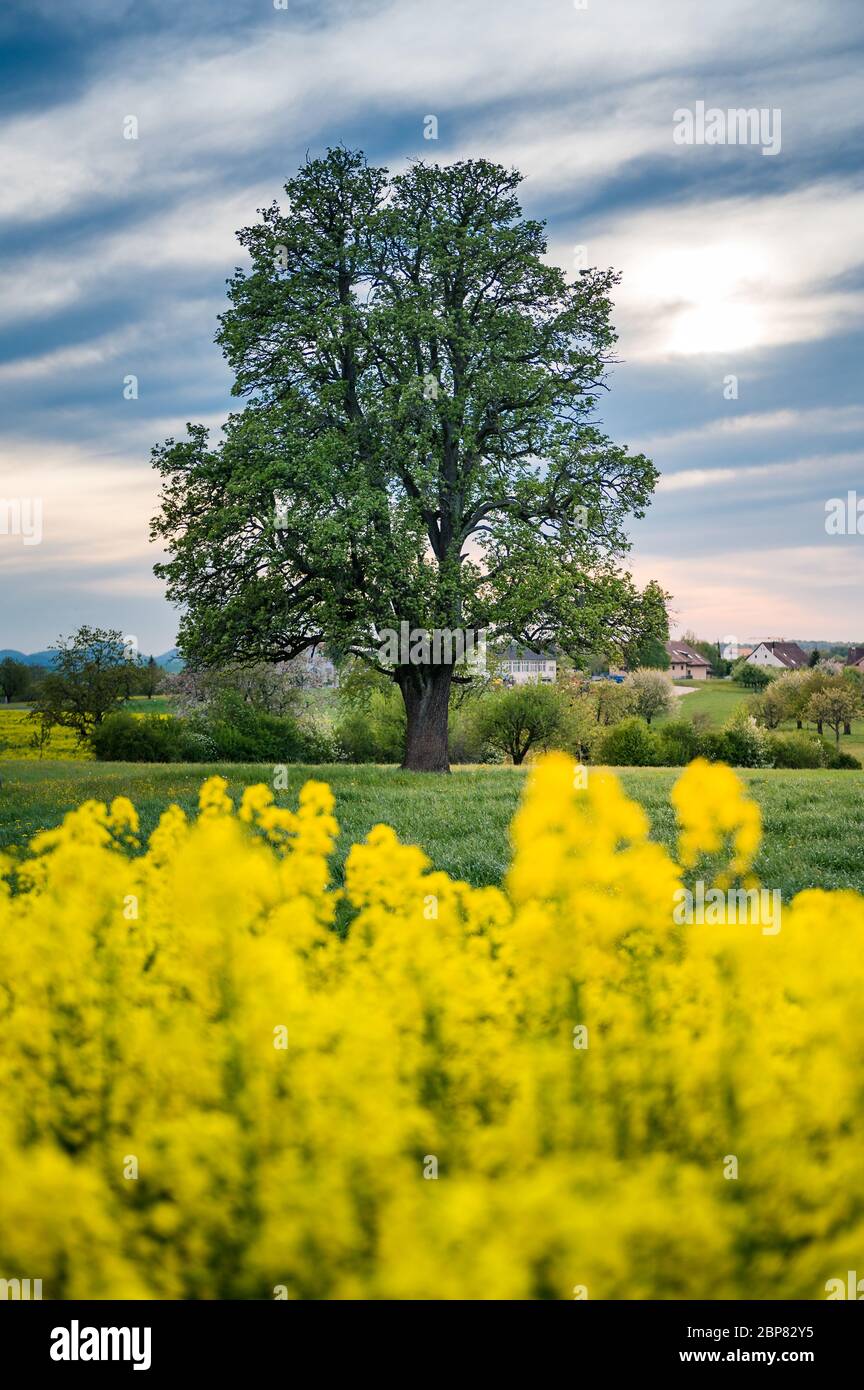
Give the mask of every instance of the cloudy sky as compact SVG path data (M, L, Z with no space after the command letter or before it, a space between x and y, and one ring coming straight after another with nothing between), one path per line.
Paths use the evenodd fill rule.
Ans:
M361 148L377 164L483 155L521 168L525 210L548 221L550 256L572 271L584 263L616 266L623 274L616 307L620 354L603 420L612 436L652 455L663 476L649 515L633 527L632 567L640 580L657 577L672 591L675 631L692 627L705 637L863 639L864 535L826 535L825 502L864 487L864 198L861 82L864 8L859 0L586 0L354 0L3 0L0 32L0 500L42 500L42 542L32 546L0 520L0 646L35 650L86 620L134 633L145 652L173 645L177 620L153 574L148 525L156 494L149 447L194 419L218 425L229 411L229 375L212 339L227 277L244 258L232 234L273 198L304 156L340 141ZM765 143L679 143L683 118L701 102L710 109L755 108L766 112ZM124 379L138 377L138 400L124 399ZM430 114L438 118L438 140L424 139Z

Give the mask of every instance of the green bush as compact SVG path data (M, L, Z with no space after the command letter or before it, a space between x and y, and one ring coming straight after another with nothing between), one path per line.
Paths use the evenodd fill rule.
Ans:
M504 762L504 754L486 741L479 730L477 716L478 701L470 700L464 704L452 709L450 713L448 731L449 757L453 764L499 764Z
M737 767L768 767L772 765L769 735L755 720L751 714L741 709L729 719L723 729L724 742L726 751L724 760Z
M608 729L600 740L597 757L599 763L611 766L649 766L658 764L660 750L660 736L648 726L645 720L637 716L631 716Z
M684 766L701 754L701 740L699 731L691 721L686 719L665 722L657 731L659 737L658 760L662 766Z
M829 749L829 760L828 765L831 769L838 770L860 770L862 766L861 762L852 755L844 751L837 751L833 749Z
M258 762L276 764L295 762L327 762L336 760L332 739L321 729L290 716L270 715L247 704L232 691L220 696L211 706L187 719L145 715L137 717L124 711L107 716L91 735L90 743L96 758L105 761L158 762Z
M394 685L384 689L373 689L364 700L349 702L335 725L335 737L341 759L353 763L397 763L402 761L404 753L406 718L401 694Z
M564 748L568 741L568 720L570 712L570 700L558 686L537 683L498 688L484 695L475 705L474 722L477 740L511 758L514 765L520 765L528 754L551 748Z
M830 751L824 741L816 736L801 732L789 732L770 735L769 742L773 766L777 768L794 769L816 769L828 766Z
M97 759L104 761L145 762L172 762L184 760L180 722L173 719L149 715L137 717L125 712L118 712L107 716L94 729L90 737L90 744Z
M203 712L193 715L188 722L189 731L201 737L212 750L216 760L232 762L261 762L275 764L298 762L325 762L334 760L333 743L321 730L290 715L272 715L248 703L236 691L224 691Z

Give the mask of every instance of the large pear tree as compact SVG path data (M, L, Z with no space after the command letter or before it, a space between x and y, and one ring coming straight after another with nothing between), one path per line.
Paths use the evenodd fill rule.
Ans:
M622 656L649 636L666 636L664 594L653 582L641 593L620 566L628 545L624 523L643 514L657 478L651 461L609 441L597 419L614 345L610 297L619 277L611 270L580 271L571 284L560 268L547 262L544 225L523 215L516 195L521 175L480 158L444 166L417 163L397 177L369 165L360 153L338 148L308 162L286 185L287 207L275 203L238 234L252 265L234 274L217 336L244 402L215 444L201 425L153 450L163 483L152 532L169 554L156 571L167 580L169 597L183 608L179 646L192 666L285 660L320 642L385 670L402 692L407 716L405 768L446 771L448 704L453 680L462 678L447 644L386 653L383 632L481 632L537 647L553 644L577 659L588 652Z

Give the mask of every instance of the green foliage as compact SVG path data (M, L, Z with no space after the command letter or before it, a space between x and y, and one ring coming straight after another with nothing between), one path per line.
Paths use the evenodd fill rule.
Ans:
M755 697L750 704L750 711L757 722L765 728L771 730L775 729L790 715L790 702L789 695L783 684L783 677L769 683L761 694Z
M449 720L448 738L451 762L458 764L502 764L506 757L502 750L489 744L481 732L477 717L477 701L472 701L466 704L455 706L451 704Z
M26 700L32 684L30 669L27 665L10 657L5 657L0 663L0 693L7 702Z
M51 649L56 653L53 668L44 675L30 716L45 730L58 726L72 729L80 742L86 741L108 714L115 710L127 695L135 668L125 649L123 637L119 631L83 626L70 638L60 637Z
M597 753L597 762L611 766L650 766L658 763L661 743L659 735L651 729L643 718L634 715L626 718L608 730L601 739Z
M139 694L151 699L164 687L166 675L163 669L159 666L154 657L151 656L146 662L139 658L131 684L132 693Z
M124 711L110 714L91 733L90 744L96 757L104 761L147 762L255 762L276 764L331 761L336 754L332 739L312 722L288 716L271 715L245 702L235 691L225 691L211 704L187 718L132 715Z
M472 629L544 647L554 641L575 658L589 650L622 652L649 636L666 636L665 593L654 583L641 592L619 565L629 546L628 523L645 512L657 477L650 460L610 441L596 425L596 407L615 345L610 309L618 275L594 268L569 281L547 258L544 225L523 215L517 196L520 174L479 158L441 167L417 162L396 177L368 165L362 154L339 148L308 162L286 185L289 211L274 204L238 235L252 266L234 276L218 337L246 405L228 421L223 444L212 446L203 425L153 451L163 481L160 510L151 530L170 556L156 571L167 580L169 598L183 606L180 647L196 665L290 658L320 639L376 662L382 628ZM446 743L447 699L427 698L442 669L423 665L392 669L413 720L432 721Z
M676 698L670 679L658 670L640 669L629 674L624 684L631 707L636 715L644 718L649 725L656 715L667 713L671 709Z
M684 719L666 721L657 731L659 740L657 760L658 764L666 766L684 766L700 754L701 737L699 729L692 721Z
M772 734L769 741L773 766L777 768L802 769L811 769L828 767L832 750L818 735L797 731Z
M399 763L403 756L406 722L405 711L395 686L386 686L382 689L373 686L364 701L347 701L335 727L335 738L342 755L348 762L363 763Z
M772 674L765 668L750 663L745 659L738 662L732 672L733 679L738 681L747 688L755 691L764 690L773 678Z
M805 708L805 717L816 724L827 724L835 733L836 742L839 746L840 730L861 712L862 705L860 692L852 682L844 680L842 676L829 682L824 689L811 695Z
M627 669L645 669L668 670L671 664L670 658L663 641L660 637L648 636L638 643L632 653L628 654Z
M831 750L831 755L828 765L831 769L838 770L861 770L863 764L855 756L844 751L839 751Z
M95 757L100 761L149 762L169 762L196 761L184 739L184 726L181 720L156 716L137 716L121 711L109 714L93 731L89 741Z
M553 685L530 683L492 692L483 698L476 707L476 731L482 741L510 757L515 765L521 764L530 749L546 749L564 744L567 736L568 702L566 694Z
M737 767L767 767L771 765L770 745L766 732L746 710L739 710L727 721L723 731L726 752L725 760Z
M599 681L592 684L593 697L597 723L603 726L612 726L632 711L632 690L625 684L612 681Z

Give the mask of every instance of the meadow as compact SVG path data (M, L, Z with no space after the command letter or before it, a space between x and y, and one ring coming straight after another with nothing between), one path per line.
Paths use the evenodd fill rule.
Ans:
M736 681L711 680L697 685L693 693L682 696L670 716L656 718L655 723L660 724L667 718L684 718L706 717L709 726L721 728L741 704L747 705L754 693ZM864 720L854 720L851 725L852 734L841 736L840 748L864 762ZM780 731L793 731L797 728L794 720L787 720L779 725ZM678 687L693 686L685 681L676 681ZM833 735L827 732L826 737L833 741Z
M357 765L297 766L287 767L286 788L275 792L278 805L295 805L300 786L311 777L327 782L334 790L340 833L335 846L334 872L340 883L347 849L380 821L393 826L403 841L421 845L440 869L477 887L499 883L509 862L508 827L524 785L525 770L511 767L457 767L449 777L404 773L392 766ZM766 833L755 867L763 882L790 895L810 886L864 890L864 772L741 770L739 775L761 809ZM149 835L165 807L173 801L191 815L203 780L217 773L226 777L232 795L249 785L272 780L272 767L259 765L106 764L41 760L3 763L0 793L0 849L24 845L40 830L56 825L64 813L91 799L110 802L116 796L129 796L139 812L143 832ZM671 850L676 828L668 796L682 769L618 769L624 789L644 806L651 822L653 838Z

